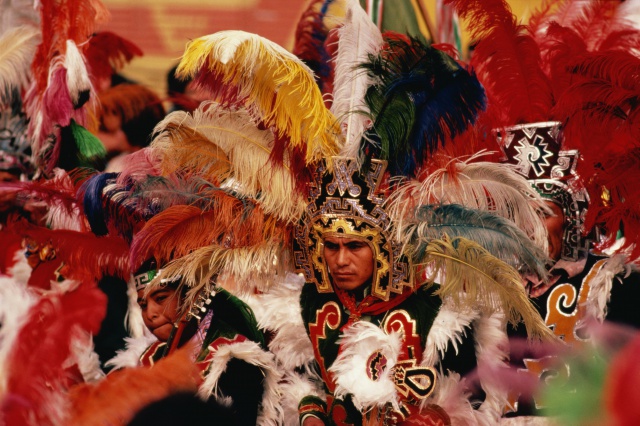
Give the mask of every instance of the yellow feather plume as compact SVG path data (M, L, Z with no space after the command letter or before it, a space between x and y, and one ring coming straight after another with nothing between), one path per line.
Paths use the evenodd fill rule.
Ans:
M336 119L325 106L320 91L315 82L312 71L298 58L280 46L257 35L239 31L223 31L194 40L188 44L177 70L179 76L193 77L203 71L211 73L215 80L213 92L223 93L228 87L237 90L237 99L246 98L247 109L256 112L257 116L280 137L287 136L294 147L306 146L306 159L308 163L337 154L339 147L340 129Z
M555 340L553 333L544 323L540 315L527 296L520 276L516 270L492 255L474 241L459 237L452 240L446 235L441 239L432 241L428 245L422 257L422 263L430 272L429 283L434 284L436 279L441 280L440 287L436 293L444 297L451 298L455 303L490 312L500 310L504 312L508 321L514 325L522 321L525 325L529 337L547 340Z

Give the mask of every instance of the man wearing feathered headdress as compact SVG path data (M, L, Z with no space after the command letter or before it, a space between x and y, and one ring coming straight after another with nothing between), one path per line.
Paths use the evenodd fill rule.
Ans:
M528 24L521 24L504 0L480 2L448 0L463 19L469 19L471 36L477 42L471 62L487 90L488 106L479 134L496 136L503 164L525 177L547 203L543 213L548 235L546 243L550 259L548 280L541 280L524 275L526 288L548 327L569 346L579 348L589 338L584 326L590 322L612 320L639 326L640 319L630 301L637 299L640 288L632 273L637 255L637 192L627 180L619 178L621 165L637 164L636 137L629 130L634 124L637 90L627 70L638 66L637 49L638 32L625 18L626 2L583 2L570 0L549 2L531 15ZM553 373L547 356L543 359L529 359L519 368L544 382ZM515 390L507 411L515 411L519 414L539 413L540 401L522 398L519 403ZM624 229L626 241L616 241L619 228ZM555 375L556 382L566 379L567 370ZM607 248L612 249L608 255L601 251Z

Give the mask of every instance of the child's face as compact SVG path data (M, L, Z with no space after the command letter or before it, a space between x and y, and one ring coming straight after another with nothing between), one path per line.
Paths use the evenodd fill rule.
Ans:
M152 291L144 299L144 290L139 290L137 301L142 311L143 319L145 326L161 341L166 341L168 340L174 325L178 318L178 306L179 298L175 289L166 287L157 289Z

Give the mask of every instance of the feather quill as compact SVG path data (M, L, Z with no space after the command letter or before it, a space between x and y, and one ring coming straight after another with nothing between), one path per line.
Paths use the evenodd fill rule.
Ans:
M304 147L306 162L312 162L337 153L340 130L335 118L325 107L321 94L308 67L292 54L276 44L256 35L239 31L223 31L194 40L188 44L176 73L183 77L194 77L197 83L211 91L213 98L226 106L246 105L266 127L273 128L276 139L294 147Z
M554 335L542 320L538 312L527 297L521 278L517 271L491 254L475 242L461 237L451 239L445 234L441 239L433 240L418 248L409 249L408 253L414 261L414 265L423 264L429 265L432 273L429 279L432 283L438 276L443 277L437 292L442 298L450 298L456 304L463 306L472 306L489 314L501 309L509 322L515 325L522 321L530 338L555 339Z
M333 100L330 112L339 119L345 142L340 155L357 159L360 153L361 139L365 131L370 125L369 110L364 100L368 87L375 82L374 78L363 70L358 68L359 64L366 62L370 55L377 56L384 43L381 32L356 0L348 0L346 15L344 23L338 30L339 37L337 54L335 58L335 70Z
M9 30L4 33L0 39L0 104L6 104L11 102L7 95L14 89L25 89L29 81L29 67L35 53L36 47L39 40L39 32L34 28L26 26L21 26Z

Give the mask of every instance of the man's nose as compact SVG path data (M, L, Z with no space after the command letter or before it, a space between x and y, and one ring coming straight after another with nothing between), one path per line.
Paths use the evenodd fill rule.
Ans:
M155 319L159 316L160 312L160 306L154 303L148 303L147 306L146 310L146 314L147 318L151 320Z
M349 264L349 253L347 249L343 247L341 247L338 252L336 260L337 265L340 266L345 266Z

